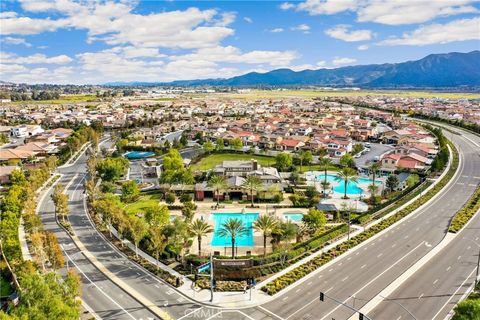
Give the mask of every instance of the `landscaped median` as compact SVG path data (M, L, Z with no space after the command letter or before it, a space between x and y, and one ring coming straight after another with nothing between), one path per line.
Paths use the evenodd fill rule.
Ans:
M273 295L312 272L319 268L350 249L363 242L410 214L435 196L450 180L454 176L459 164L458 152L454 146L450 144L453 155L451 165L448 171L436 185L417 200L403 209L359 234L305 263L282 276L277 278L260 289L270 295Z
M471 218L480 210L480 187L477 187L474 193L467 202L455 215L451 223L449 228L449 232L456 233L462 229L464 225L466 225Z

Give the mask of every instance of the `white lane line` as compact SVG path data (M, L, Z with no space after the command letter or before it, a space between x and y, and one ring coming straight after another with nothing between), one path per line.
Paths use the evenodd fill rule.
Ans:
M235 312L237 312L244 316L245 317L251 320L255 320L255 319L249 316L243 312L239 310L235 310ZM227 310L226 312L228 312Z
M424 292L423 294L422 292L418 298L419 299L420 299L424 296Z
M286 320L290 318L294 315L296 314L308 306L315 302L319 300L319 297L316 297L311 301L295 311L286 318L284 319ZM327 293L334 287L331 287L325 291L322 292Z
M377 255L377 258L379 258L384 254L382 253L381 253Z
M187 313L183 316L177 319L177 320L181 320L189 316L194 313L195 313L204 308L203 306L198 308L197 308Z
M282 297L282 301L286 301L288 298L288 296L287 296L283 298Z
M361 270L362 269L366 267L366 264L365 264L361 266Z
M451 268L451 266L448 266L446 270L447 271L449 271Z
M350 276L347 276L341 280L342 282L346 281L349 277Z
M215 317L223 312L224 311L219 311L219 312L214 314L210 317L205 320L208 320L213 319Z
M436 279L433 283L434 286L438 281L440 279Z
M296 290L295 293L297 293L302 289L300 288Z
M319 275L318 278L319 279L323 277L323 275Z
M372 279L362 287L351 295L350 297L343 301L343 303L345 303L353 296L357 296L359 292L360 292L374 282L384 274L401 262L404 259L413 252L420 247L424 245L424 242L421 242L421 243L407 253L399 259L389 267ZM340 305L333 309L327 314L322 318L320 320L326 319L327 318L334 312L339 308L344 306Z
M311 285L312 283L312 281L311 281L307 283L307 285Z
M258 308L275 317L281 320L285 320L284 319L276 314L265 308L261 306L258 306Z
M450 302L450 301L464 285L468 280L474 273L476 270L476 268L475 267L472 271L466 278L462 283L449 298L445 303L432 318L432 320L436 318L441 312Z
M123 311L131 318L135 320L135 317L134 317L118 303L111 297L95 283L90 279L70 257L66 251L64 249L64 252L67 257L82 275L92 284L104 295L116 305Z
M393 248L397 245L395 244L394 244L390 247Z
M461 259L461 255L457 257L457 260L460 260Z

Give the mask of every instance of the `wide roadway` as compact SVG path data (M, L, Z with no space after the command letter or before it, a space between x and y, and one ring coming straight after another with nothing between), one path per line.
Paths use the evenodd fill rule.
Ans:
M352 311L327 298L325 302L319 302L319 292L323 291L329 296L359 309L392 282L441 241L447 232L449 222L457 210L461 208L471 195L480 181L480 166L479 147L470 141L478 143L480 139L476 136L464 133L466 137L444 132L458 148L461 159L459 174L454 177L454 182L442 191L440 195L427 206L405 219L398 225L390 229L378 238L350 253L344 255L329 267L306 278L289 291L279 296L273 301L262 306L262 311L269 310L272 318L283 319L347 319L353 315ZM443 259L451 262L462 254L462 250L457 252L458 247L471 247L464 257L468 256L468 260L458 259L471 268L475 245L460 241L461 237L446 249L447 254L441 253L436 257L449 255ZM400 316L406 318L405 311L393 302L385 302L380 306L381 314L373 319L396 319ZM471 271L456 268L455 275L444 277L452 288ZM435 279L418 276L415 280L416 296L422 287L431 287ZM431 319L437 312L439 308L422 308L422 300L416 307L423 310L419 319ZM433 277L438 277L442 270L434 268L435 260L431 260ZM478 216L470 226L472 233L478 232ZM448 313L453 306L453 302L443 308L442 313ZM429 274L429 269L424 267L422 275ZM429 295L435 295L435 289L431 289ZM403 297L411 297L411 294L402 294ZM428 292L423 289L425 296ZM442 304L438 301L435 305ZM406 289L410 286L405 284Z
M236 310L220 310L195 304L163 283L135 264L129 261L96 232L86 214L83 199L83 180L85 173L85 156L81 157L76 165L62 170L69 174L70 179L75 178L68 190L71 200L72 212L69 218L76 234L89 251L109 270L138 292L177 319L346 319L353 313L328 299L324 302L318 302L318 293L322 291L335 298L351 305L355 302L355 308L360 308L441 241L446 232L450 219L469 197L478 183L480 160L477 147L460 135L448 135L459 150L462 161L459 174L454 177L454 184L441 191L441 195L424 209L406 219L401 223L367 245L341 257L327 269L317 272L295 284L294 288L278 296L275 300L260 307ZM393 302L381 308L388 319L404 315ZM102 306L92 303L83 297L94 310L102 310ZM118 303L123 307L136 302L134 298L128 297L133 301ZM101 292L96 291L91 293L101 298ZM137 319L153 316L141 314ZM115 310L114 303L110 301L111 309ZM478 141L478 137L472 136L471 139ZM66 176L64 185L69 181ZM149 310L143 307L145 313Z

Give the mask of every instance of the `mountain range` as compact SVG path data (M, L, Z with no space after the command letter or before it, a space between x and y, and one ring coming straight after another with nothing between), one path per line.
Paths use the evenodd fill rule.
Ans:
M176 86L241 86L245 87L260 86L321 86L344 87L383 88L439 88L480 87L480 51L476 50L468 53L455 52L443 54L431 54L419 60L405 62L351 66L329 69L295 71L286 68L274 70L264 73L252 72L231 78L219 79L183 80L168 82L117 82L105 84L113 86L157 86L161 85Z

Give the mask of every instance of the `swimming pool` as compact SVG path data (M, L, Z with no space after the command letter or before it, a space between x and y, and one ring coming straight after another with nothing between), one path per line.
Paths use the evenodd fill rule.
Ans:
M302 221L303 217L303 214L301 213L284 213L283 215L286 221L292 221L297 222Z
M151 157L156 155L155 154L154 152L146 152L132 151L124 154L125 157L129 159L139 159Z
M352 195L356 195L361 194L365 192L363 189L358 186L358 184L365 184L370 185L372 182L372 180L367 178L357 178L358 182L349 181L347 185L347 194ZM345 181L339 181L335 180L336 176L331 174L327 174L327 181L331 183L330 188L333 184L333 190L334 192L343 194L345 191ZM316 176L316 181L323 182L326 176L320 174ZM379 181L374 181L377 186L383 184Z
M221 237L218 233L221 228L223 223L232 218L240 219L244 225L248 230L246 234L237 237L235 242L236 246L241 247L246 247L254 245L253 236L253 222L258 219L259 213L213 213L209 218L214 220L214 232L211 244L211 246L231 246L231 237Z

